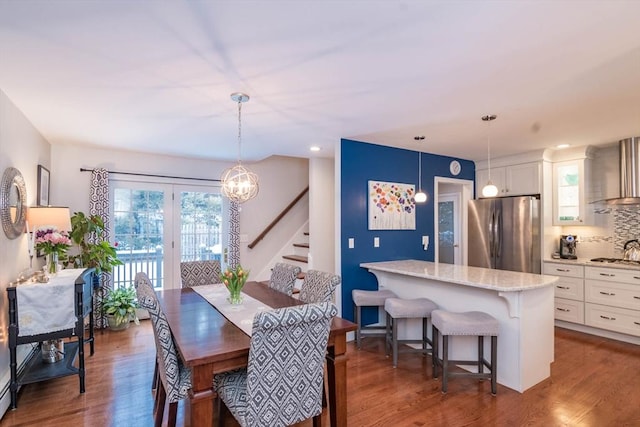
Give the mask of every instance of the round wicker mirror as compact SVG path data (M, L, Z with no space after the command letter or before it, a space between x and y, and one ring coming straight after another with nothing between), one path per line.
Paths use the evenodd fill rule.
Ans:
M0 190L0 218L4 232L9 239L16 239L25 231L26 213L26 187L24 179L19 170L10 166L5 171L3 175Z

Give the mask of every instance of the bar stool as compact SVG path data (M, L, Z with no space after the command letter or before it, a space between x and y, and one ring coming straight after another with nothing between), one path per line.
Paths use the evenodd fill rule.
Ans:
M428 337L428 320L431 315L432 311L437 309L438 307L434 302L426 298L407 299L397 298L387 298L384 305L387 319L386 342L387 356L389 352L391 346L393 350L393 368L397 367L397 360L399 351L398 344L405 344L418 343L422 344L422 349L407 348L400 352L407 353L419 352L425 354L429 353L431 350L426 348L428 343L432 348L432 342ZM422 328L422 339L409 339L399 340L397 329L399 319L408 319L410 318L421 318L423 323Z
M497 320L487 313L475 311L460 313L448 312L444 310L435 310L431 313L433 332L432 336L433 342L433 351L432 358L434 362L433 369L433 377L438 378L438 366L442 366L443 375L442 384L442 392L447 393L448 377L471 377L491 380L491 392L494 396L497 391L496 379L497 363L497 338L499 330L499 324ZM478 336L478 360L448 360L448 338L455 335L462 336ZM449 372L449 363L456 365L477 365L478 372ZM484 359L484 336L491 336L491 363ZM442 334L442 358L438 357L439 338L438 334ZM491 373L484 373L484 366L489 369Z
M376 291L368 290L362 290L354 289L352 292L352 296L354 308L354 319L358 327L355 332L356 341L356 345L358 349L361 347L361 341L363 337L380 336L386 336L386 332L368 332L369 331L386 331L386 325L374 325L366 326L362 325L361 312L361 307L384 307L385 301L388 298L397 297L395 293L389 290L380 290ZM363 333L363 331L367 331L367 333Z

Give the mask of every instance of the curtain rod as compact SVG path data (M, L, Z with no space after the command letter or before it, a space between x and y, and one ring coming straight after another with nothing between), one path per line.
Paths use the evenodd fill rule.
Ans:
M150 177L165 178L178 179L193 180L213 182L220 182L220 179L197 178L191 177L172 176L168 175L149 174L128 172L123 172L113 171L107 170L108 173L113 174L129 175L138 176ZM95 170L93 169L79 168L81 172L92 172Z

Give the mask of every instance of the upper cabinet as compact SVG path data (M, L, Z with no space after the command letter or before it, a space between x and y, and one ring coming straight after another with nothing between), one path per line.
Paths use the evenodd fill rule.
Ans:
M491 170L491 180L497 187L499 192L498 197L541 194L541 162L532 162L493 168ZM489 179L489 171L486 169L476 170L477 197L482 198L482 189L487 183Z
M564 225L588 225L590 222L586 203L585 190L588 180L589 164L589 159L584 158L582 159L572 160L554 163L553 168L553 225L559 226Z

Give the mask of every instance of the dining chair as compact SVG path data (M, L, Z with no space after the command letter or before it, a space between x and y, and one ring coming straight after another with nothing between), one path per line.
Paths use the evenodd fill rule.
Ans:
M242 427L273 427L288 426L312 417L314 427L322 426L322 396L325 355L332 318L337 314L337 307L329 301L317 304L308 304L260 312L254 316L247 368L214 375L214 388L218 396L218 418L220 427L224 425L225 408L229 410Z
M301 267L286 263L276 263L272 271L269 282L269 287L287 295L292 296L295 283L296 280L301 271Z
M160 380L157 384L155 412L155 427L161 427L166 401L169 400L168 427L174 427L176 423L177 407L178 401L188 397L188 391L191 387L191 373L181 362L178 356L171 331L165 314L161 309L149 278L145 273L140 272L136 274L135 283L139 305L148 311L152 324L156 346L156 361Z
M341 283L341 277L333 274L316 270L309 270L305 273L305 277L300 291L299 300L305 303L311 303L328 302L332 301L336 287Z
M188 287L204 285L216 283L220 283L221 266L219 260L207 260L203 261L189 261L180 263L180 268L182 284L182 287Z

